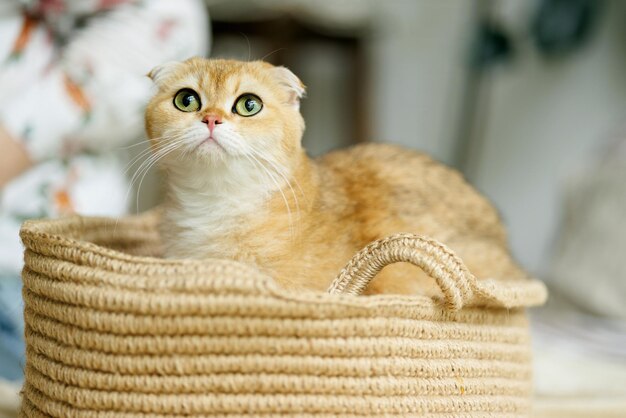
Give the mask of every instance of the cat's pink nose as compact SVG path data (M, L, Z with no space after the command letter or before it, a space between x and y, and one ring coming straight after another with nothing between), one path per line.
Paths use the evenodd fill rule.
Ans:
M218 125L222 123L222 118L216 115L206 115L202 120L203 123L207 124L207 125L209 129L211 135L216 125Z

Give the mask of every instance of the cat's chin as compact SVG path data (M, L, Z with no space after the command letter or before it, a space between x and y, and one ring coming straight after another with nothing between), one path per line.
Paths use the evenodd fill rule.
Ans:
M198 152L203 153L226 152L225 148L216 140L212 136L203 140L195 147L195 151Z
M213 163L222 162L227 158L229 153L227 151L219 142L212 138L207 138L202 140L199 144L195 146L189 156L204 162L209 162Z

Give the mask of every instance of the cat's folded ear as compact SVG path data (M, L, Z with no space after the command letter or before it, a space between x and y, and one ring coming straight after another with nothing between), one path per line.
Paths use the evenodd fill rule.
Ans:
M155 67L146 75L152 79L155 84L160 87L164 85L165 80L178 68L184 63L174 61L170 61Z
M288 103L298 108L300 103L300 99L304 97L306 89L305 86L295 74L285 67L281 66L278 66L273 68L274 75L279 82L281 86L285 87L290 95Z

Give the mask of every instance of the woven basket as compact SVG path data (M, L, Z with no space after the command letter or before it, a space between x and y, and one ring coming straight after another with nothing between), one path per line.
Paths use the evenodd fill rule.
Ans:
M27 350L21 416L42 417L316 416L437 416L526 416L530 410L531 370L528 326L523 307L542 303L547 295L543 286L535 281L505 282L476 280L451 251L433 240L404 234L377 241L358 253L342 271L327 294L285 291L254 268L227 260L165 260L152 257L160 253L154 213L120 220L75 217L54 221L28 221L20 232L26 248L23 275ZM442 289L443 298L435 300L422 296L356 296L385 265L400 261L415 263L431 275Z

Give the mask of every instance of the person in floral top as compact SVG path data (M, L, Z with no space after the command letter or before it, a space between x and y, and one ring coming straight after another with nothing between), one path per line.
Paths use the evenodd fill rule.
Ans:
M128 181L124 174L125 162L122 151L125 146L143 136L143 110L152 92L152 85L146 75L152 67L169 60L178 60L207 53L209 37L206 11L202 0L3 0L0 5L0 377L18 380L21 376L22 340L20 280L23 250L17 233L24 219L59 216L76 213L92 215L119 216L127 211Z

